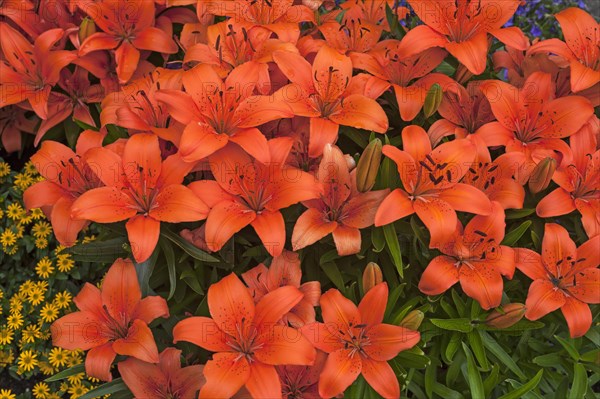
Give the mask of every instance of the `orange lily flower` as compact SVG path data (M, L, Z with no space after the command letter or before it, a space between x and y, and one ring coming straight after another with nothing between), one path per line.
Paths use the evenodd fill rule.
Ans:
M173 329L174 342L185 341L193 343L207 350L214 352L212 360L208 361L204 368L206 383L200 391L200 398L232 397L243 385L254 398L274 398L281 397L282 388L275 365L310 365L315 362L316 352L311 343L296 330L277 322L302 300L303 295L297 288L290 286L281 287L267 294L255 305L250 292L233 272L217 283L210 286L208 293L208 306L212 319L207 317L190 317L179 322Z
M489 101L497 122L488 123L479 129L478 133L488 146L506 146L506 152L518 151L525 154L527 161L535 164L548 156L557 158L556 151L563 155L557 159L557 163L568 162L571 155L569 147L561 138L567 137L576 132L587 122L594 112L592 105L586 98L579 96L570 96L558 98L554 98L554 87L549 73L535 72L528 77L522 88L517 88L507 83L496 81L488 81L482 84L481 89ZM536 87L536 92L531 91L531 87Z
M248 286L255 303L258 303L266 294L277 289L277 288L290 285L299 289L304 295L301 301L292 308L290 312L282 317L282 321L285 325L289 324L296 329L308 323L315 321L315 312L314 307L319 305L319 299L321 295L321 289L320 282L316 281L311 281L301 284L302 271L300 265L300 260L298 254L284 250L281 255L273 258L268 268L262 263L242 274L242 278Z
M341 394L361 373L367 382L384 398L398 398L400 394L400 387L395 373L387 361L393 359L399 352L412 348L420 341L420 333L398 326L382 323L388 297L388 288L386 283L380 283L367 292L357 307L353 302L346 298L336 289L331 289L321 296L321 307L324 323L315 322L302 327L301 331L317 348L329 354L318 383L319 394L325 399Z
M271 164L264 164L252 158L237 146L227 146L209 158L211 170L217 181L207 180L191 183L189 187L211 208L205 226L205 238L208 248L213 251L218 251L237 232L249 224L253 227L269 253L273 256L281 256L285 243L285 229L284 220L280 210L298 202L316 198L320 195L322 188L312 175L284 164L293 143L288 137L269 140Z
M165 105L158 102L155 96L159 90L179 90L181 86L181 72L176 70L170 70L162 68L157 68L149 74L141 78L133 80L122 87L121 91L106 96L102 102L102 110L100 116L102 126L113 124L124 127L135 133L153 133L164 140L170 141L178 145L183 127L175 121L171 121Z
M294 44L277 39L270 38L271 32L264 28L258 26L246 29L245 24L227 20L208 27L207 32L207 43L198 43L188 48L184 58L184 63L197 62L212 65L223 79L236 67L247 62L256 62L259 68L257 89L262 94L268 94L271 88L268 63L273 61L272 55L273 51L282 50L294 52L298 51Z
M403 187L394 190L384 199L375 216L375 225L379 226L391 223L416 212L431 234L430 246L449 240L454 234L458 220L455 210L483 215L489 215L492 211L492 205L488 197L480 190L468 184L459 183L477 157L477 147L468 139L457 139L442 144L432 150L430 139L425 131L420 126L412 125L402 129L402 139L404 151L387 144L383 148L383 153L394 161L397 165Z
M493 202L493 212L488 216L476 216L465 226L464 231L460 224L452 239L439 245L439 249L444 254L434 258L425 269L420 279L419 286L420 291L428 295L438 295L446 291L459 281L464 292L469 296L477 300L482 308L486 310L500 305L502 297L503 285L502 275L511 280L515 269L515 256L512 248L500 244L505 234L505 216L504 211L499 203Z
M401 58L399 53L400 41L390 39L379 42L368 54L355 54L352 60L355 68L366 70L376 77L390 84L394 90L399 108L401 118L405 121L412 121L422 109L428 91L434 83L440 84L444 90L458 84L453 80L442 73L430 73L445 59L446 53L443 49L436 48L428 49L423 52L407 58Z
M101 146L104 134L88 130L80 134L77 143L75 152L63 144L53 141L44 141L36 154L32 155L31 160L45 180L35 183L24 192L23 199L27 209L40 208L45 212L51 222L56 239L63 245L68 247L74 245L77 240L77 235L88 223L84 220L80 220L70 217L74 201L87 191L104 185L92 171L93 164L90 160L90 150Z
M555 15L561 26L565 42L555 38L541 41L532 46L529 52L533 54L541 52L554 54L566 60L571 68L571 88L574 93L591 87L600 82L600 26L593 16L579 8L572 7L561 11Z
M314 365L308 366L296 366L292 365L281 366L277 366L277 371L281 380L282 390L282 399L321 399L318 389L318 384L320 375L325 365L328 355L318 349Z
M162 297L156 296L142 297L134 265L130 260L117 259L105 276L101 289L87 282L78 295L73 300L79 310L64 316L53 323L51 327L53 345L70 350L89 350L85 362L86 373L90 376L105 381L112 381L110 367L117 354L134 357L143 361L153 363L159 363L159 355L153 335L148 324L158 317L168 318L169 310L166 302Z
M324 188L324 192L319 199L310 200L303 203L309 208L298 218L293 230L292 239L293 250L298 250L314 243L332 233L335 245L340 256L360 253L361 243L361 235L359 230L373 225L376 211L378 207L389 192L389 189L360 193L356 188L356 174L350 172L344 155L338 147L327 144L324 149L318 172L318 178Z
M341 24L335 20L324 23L319 26L319 30L323 35L325 39L321 43L329 45L344 54L351 56L356 52L361 53L369 51L379 40L383 31L383 26L372 23L360 17L350 18L345 13Z
M485 70L488 50L488 33L495 37L503 43L517 49L526 50L529 41L518 27L501 28L513 15L520 4L520 0L507 0L499 2L488 0L408 0L417 15L425 24L416 27L407 32L400 49L403 58L411 56L432 47L443 47L468 69L472 74L479 75Z
M195 221L205 219L209 208L189 189L181 184L185 176L193 166L182 161L176 153L162 162L158 139L155 135L139 133L129 138L125 144L122 156L106 148L94 148L88 155L88 163L95 163L97 176L107 186L86 191L72 204L71 215L73 219L90 220L100 223L110 223L129 219L125 225L135 260L139 263L148 259L156 246L160 233L160 222L176 223L186 221Z
M577 248L566 229L557 224L547 222L542 243L542 251L541 256L533 251L523 248L515 249L517 260L517 268L534 281L530 286L527 299L525 304L526 310L525 317L531 320L536 320L560 308L567 322L572 338L583 336L590 328L592 321L592 315L588 304L600 304L600 270L598 266L600 262L600 235L594 237L587 241Z
M0 108L0 137L3 148L8 153L19 151L22 145L21 133L35 134L35 129L39 120L28 118L25 114L27 111L15 105L11 105Z
M181 350L173 348L168 348L159 354L159 364L152 364L134 358L130 358L118 363L118 370L124 382L136 398L151 399L163 399L167 398L182 399L196 399L198 392L205 382L202 365L195 365L181 368Z
M240 146L248 153L263 163L270 162L267 140L256 126L276 119L293 117L293 112L278 92L270 96L258 96L253 94L259 79L260 68L258 63L249 62L235 68L223 81L211 65L201 64L184 73L182 78L187 94L177 90L162 90L155 95L159 102L165 103L170 114L175 120L186 125L180 140L179 151L185 162L194 162L211 155L231 142Z
M536 208L537 215L545 218L563 215L570 213L577 209L582 215L582 223L588 237L593 237L600 234L600 150L596 150L597 144L595 133L600 131L598 119L594 116L590 122L579 132L570 137L571 147L573 151L573 163L556 171L552 179L560 186L544 197L538 204Z
M48 110L48 118L42 121L37 131L34 143L37 146L48 130L62 122L70 116L74 119L85 123L90 126L95 126L95 122L90 113L88 104L101 102L105 95L104 90L101 85L97 84L91 85L88 78L88 72L80 67L76 67L73 73L66 69L61 70L61 78L58 84L67 94L52 92L49 99Z
M386 114L376 101L361 94L353 93L346 90L350 84L352 75L352 63L351 59L325 44L318 52L312 65L301 55L283 51L277 51L273 53L274 60L284 74L293 83L281 89L284 93L295 97L288 100L293 110L296 115L310 117L310 129L309 152L310 156L315 157L321 155L325 144L332 144L337 140L339 125L345 125L373 131L380 133L385 133L389 126Z
M0 108L5 106L22 102L27 100L37 115L44 120L48 117L48 101L51 89L60 79L60 71L75 59L76 55L69 51L63 50L52 50L54 45L62 39L64 34L64 29L52 29L45 32L36 39L33 45L15 29L5 22L0 22L0 44L4 58L0 63Z
M246 24L248 30L255 26L261 26L276 34L279 39L286 42L296 43L300 34L300 22L308 21L313 18L313 11L303 5L294 5L294 0L199 0L197 7L198 15L200 20L205 14L212 14L222 16L227 16L236 21Z
M396 0L349 0L340 4L340 7L345 10L344 17L351 19L356 19L360 18L372 24L379 25L386 30L390 30L386 16L386 5L396 12L399 18L402 19L411 12L405 7L396 7Z
M111 0L102 0L91 5L87 5L84 9L102 31L92 34L83 41L79 49L79 55L84 56L92 52L100 50L115 50L114 54L117 65L117 73L120 83L125 83L130 80L138 65L140 58L140 50L147 50L170 54L177 53L178 47L171 37L164 31L154 26L155 12L154 2L148 2L144 0L115 1Z
M433 123L436 124L443 124L444 127L455 134L457 138L465 138L470 134L475 133L479 128L495 119L488 101L480 89L480 81L470 81L466 87L457 84L453 86L448 90L444 92L443 98L437 111L444 118Z

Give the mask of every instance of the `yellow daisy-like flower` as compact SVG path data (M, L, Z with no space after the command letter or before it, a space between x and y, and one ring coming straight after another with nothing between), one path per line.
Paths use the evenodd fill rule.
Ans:
M49 236L52 232L52 228L50 224L46 221L39 221L33 226L31 231L34 237L39 238L45 238Z
M35 283L35 287L36 287L44 291L45 293L47 290L49 285L48 281L44 280L42 280Z
M6 229L0 236L0 243L5 247L9 247L15 245L17 240L17 235L10 229Z
M88 388L81 384L74 384L69 388L68 392L71 396L71 399L76 399L88 392L89 390Z
M23 308L22 300L17 296L13 296L10 301L10 303L9 312L12 314L21 312Z
M34 179L32 175L30 173L24 172L23 173L19 173L15 175L13 182L13 185L18 189L22 191L24 191L30 186L34 183Z
M24 322L21 313L16 313L9 315L7 318L7 324L10 329L15 330L20 329Z
M70 352L68 358L68 366L71 367L83 363L83 359L82 357L83 351L75 350L71 351Z
M0 219L3 218L4 214L4 210L2 209L0 209Z
M35 342L36 339L40 337L40 328L36 325L31 324L22 330L22 340L26 343L31 343Z
M8 328L4 327L3 327L1 328L0 329L0 345L8 345L12 342L14 335L14 331Z
M56 347L52 349L51 349L48 355L48 360L50 364L51 365L56 368L62 367L66 364L67 360L67 353L61 348Z
M41 288L37 287L31 290L28 296L28 302L35 306L39 305L40 303L44 301L45 297L44 292Z
M40 317L43 321L47 323L51 323L52 322L58 318L58 307L52 303L48 303L44 305L40 311Z
M24 215L25 217L25 211L21 204L20 204L16 202L14 203L9 204L6 210L6 214L9 219L16 220L21 219Z
M45 216L41 208L33 208L35 209L31 209L30 212L31 217L35 220L39 220L40 219L45 218Z
M64 273L68 272L73 269L74 265L74 262L70 254L61 254L57 255L57 262L56 260L57 267L59 271Z
M35 245L37 249L43 249L47 248L49 243L47 238L39 238L35 239Z
M11 171L10 166L7 162L0 162L0 177L4 177L10 174Z
M29 215L25 215L18 221L19 227L24 226L30 224L33 220L33 218Z
M55 374L55 370L48 362L44 361L40 361L38 365L39 368L41 372L45 375L51 375Z
M26 297L27 296L31 290L31 289L35 287L35 283L33 281L29 280L28 280L21 284L21 285L19 289L19 293L24 293Z
M66 247L62 245L58 244L60 245L57 245L54 251L54 254L57 255L61 254L61 253Z
M7 255L12 256L16 254L18 250L18 246L16 245L13 246L8 248L4 248L3 246L3 250Z
M95 234L90 236L85 236L82 240L82 242L83 244L91 242L95 240L96 238Z
M23 168L25 172L30 174L33 175L37 174L38 172L38 171L34 163L30 160L28 161L27 161Z
M57 294L56 295L53 302L60 309L68 308L71 303L72 299L72 295L67 291L64 291Z
M29 371L33 370L38 363L37 356L38 355L32 352L34 351L28 350L27 350L20 353L18 363L19 368L20 368L25 371Z
M0 399L16 399L16 394L13 394L11 390L9 389L0 389ZM0 162L0 166L2 165Z
M33 389L32 390L33 396L37 399L45 399L50 393L50 387L44 382L40 382L36 384L35 384Z
M43 258L37 262L36 269L35 269L37 274L42 278L47 278L54 272L54 268L52 262L48 257Z
M67 377L67 379L71 385L80 385L85 376L85 373L79 373Z

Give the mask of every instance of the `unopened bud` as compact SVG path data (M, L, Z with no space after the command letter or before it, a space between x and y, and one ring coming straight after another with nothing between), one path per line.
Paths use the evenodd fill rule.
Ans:
M400 323L400 326L412 330L418 330L424 318L424 313L419 310L414 310L409 312Z
M535 194L547 188L552 178L557 166L557 163L555 159L550 157L547 157L538 163L533 170L531 175L529 181L528 185L531 192Z
M369 262L366 267L363 273L363 287L365 293L375 286L383 281L382 271L379 265L373 262Z
M382 143L380 139L375 139L368 144L358 162L356 172L356 187L359 192L367 192L374 186L381 160L382 148Z
M443 94L442 87L438 83L434 83L430 88L427 93L424 103L423 107L423 111L426 118L428 118L434 114L438 109L441 103L443 98Z
M81 42L82 44L84 40L93 34L96 33L96 27L93 20L89 17L85 17L81 22L78 34L80 44Z
M485 324L491 327L497 328L501 329L510 327L518 322L524 316L526 309L524 304L518 303L511 303L506 305L502 306L500 310L494 310L486 317Z

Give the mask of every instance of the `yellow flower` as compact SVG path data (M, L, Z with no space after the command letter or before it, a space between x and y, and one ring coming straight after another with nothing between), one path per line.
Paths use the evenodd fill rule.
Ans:
M48 385L44 382L40 382L36 384L35 384L33 389L32 392L35 398L40 399L45 399L50 393L50 389Z
M35 182L31 174L25 172L23 173L19 173L14 176L14 178L13 183L16 188L22 191L24 191Z
M35 208L30 210L30 214L33 220L37 220L43 218L44 218L44 214L41 208Z
M29 294L30 290L35 287L34 281L28 280L21 284L21 285L19 289L19 293L24 293L25 295L25 296Z
M24 166L24 172L29 174L34 175L38 173L37 169L34 163L30 160L26 162L26 163Z
M18 250L18 246L16 245L13 246L8 248L4 248L3 246L3 250L7 255L11 256L16 254Z
M96 238L95 234L90 236L85 236L82 241L83 244L88 243L95 240Z
M70 304L72 299L72 295L67 291L64 291L57 294L56 295L53 302L59 309L63 309L69 307Z
M88 388L80 384L74 384L69 388L68 393L71 394L71 399L76 399L88 392L89 390Z
M58 315L58 310L57 306L52 303L48 303L44 305L40 311L40 316L43 321L47 323L50 323L57 319Z
M21 204L15 202L8 205L6 212L8 218L14 220L20 219L25 215L25 211Z
M63 367L66 363L67 359L67 355L65 351L61 348L56 347L49 351L48 359L49 363L54 367L58 368L59 367Z
M50 224L46 221L39 221L33 226L31 231L34 237L39 238L45 238L49 236L52 232L52 228Z
M37 281L34 286L46 292L49 284L48 281L44 280L40 280L42 281Z
M4 177L10 174L11 171L10 166L7 162L0 162L0 177Z
M17 240L17 235L10 229L6 229L0 236L0 243L5 247L9 247L15 245Z
M67 377L68 380L70 384L75 385L80 385L85 375L86 374L82 372L82 373L75 374Z
M7 328L3 326L0 330L0 345L8 345L12 342L14 334L13 330Z
M10 329L15 330L20 329L23 324L23 316L19 313L15 313L10 315L7 317L7 324Z
M31 343L35 342L35 339L40 337L40 330L38 326L31 324L33 325L28 325L27 327L22 330L22 340L26 343Z
M47 238L39 238L35 239L35 245L37 249L43 249L47 248L49 243Z
M33 370L38 363L37 356L37 354L34 354L32 350L28 350L24 351L19 355L18 366L25 371L29 371Z
M61 245L57 245L54 251L55 256L56 255L59 255L66 247Z
M9 312L12 314L21 312L23 308L23 305L21 299L17 296L13 296L10 301L10 303Z
M83 351L75 350L69 352L68 362L68 366L70 367L83 363L83 361L82 357Z
M60 254L58 255L57 256L57 262L56 260L58 270L61 272L65 273L69 271L73 268L74 264L74 262L71 258L71 254Z
M0 209L0 220L4 215L4 210L2 209Z
M47 257L43 258L37 262L36 269L35 269L37 274L42 278L47 278L54 272L54 268L52 264L52 261Z
M11 390L9 389L0 389L0 399L16 399L16 394L13 394ZM0 164L0 168L1 166L3 164ZM1 168L0 170L1 172Z
M39 363L38 366L41 372L45 375L51 375L55 374L55 370L54 369L48 362L43 362L43 361Z
M36 306L40 304L40 303L44 301L44 293L42 289L38 287L36 287L31 290L28 296L28 300L32 305Z

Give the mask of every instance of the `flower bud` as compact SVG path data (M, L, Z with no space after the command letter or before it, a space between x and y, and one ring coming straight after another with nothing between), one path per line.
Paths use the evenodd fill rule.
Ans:
M423 111L426 118L428 118L434 114L438 109L440 105L443 98L443 94L442 87L438 83L434 83L430 88L427 93L424 103L423 107Z
M96 27L93 20L89 17L85 17L82 21L79 29L78 36L80 44L87 38L93 34L96 33Z
M502 306L500 310L494 310L486 317L485 324L491 327L497 328L501 329L510 327L518 322L524 315L526 310L524 304L518 303L511 303L506 305Z
M409 312L400 323L400 326L408 329L416 331L421 324L424 318L424 313L419 310L414 310Z
M365 293L375 286L383 281L382 271L379 265L373 262L369 262L366 267L363 273L363 287Z
M533 170L529 180L528 184L530 191L534 194L539 192L547 188L557 167L557 163L555 159L550 157L547 157L538 163Z
M356 184L358 192L367 192L374 186L381 160L382 150L382 143L380 139L375 139L368 144L358 162L356 172Z

